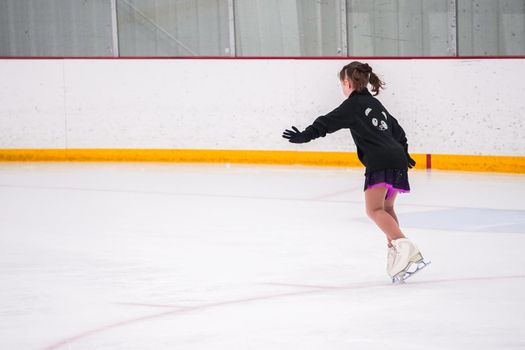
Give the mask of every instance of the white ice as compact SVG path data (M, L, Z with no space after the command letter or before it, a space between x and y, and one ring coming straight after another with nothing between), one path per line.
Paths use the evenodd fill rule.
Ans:
M397 209L402 228L433 264L402 285L392 285L386 273L386 243L383 234L365 217L363 201L363 169L270 166L97 163L1 163L0 174L0 349L228 349L272 350L277 349L405 349L525 349L525 179L524 175L411 171L412 192L398 197Z

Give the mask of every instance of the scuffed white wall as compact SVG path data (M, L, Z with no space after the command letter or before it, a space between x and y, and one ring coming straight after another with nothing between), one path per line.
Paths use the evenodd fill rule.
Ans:
M355 151L350 133L344 130L304 145L292 145L281 138L282 130L292 125L304 128L316 118L338 106L344 100L337 76L340 68L351 60L292 60L288 59L270 60L171 59L101 60L9 60L0 60L0 148L157 148ZM388 88L378 96L388 110L398 119L408 135L410 149L413 153L505 155L525 155L525 86L523 82L525 59L458 59L386 60L367 60L386 82Z

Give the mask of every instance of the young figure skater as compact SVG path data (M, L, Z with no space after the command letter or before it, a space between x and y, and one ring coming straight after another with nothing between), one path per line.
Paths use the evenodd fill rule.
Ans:
M376 96L384 84L368 64L355 61L343 67L339 74L343 92L347 99L338 107L326 115L319 117L301 133L295 126L284 131L283 137L294 143L304 143L344 128L349 129L357 148L357 156L366 168L364 189L367 214L386 235L388 243L387 271L394 283L401 282L427 265L415 244L405 237L399 226L398 220L394 210L394 204L398 192L409 192L408 170L417 164L409 155L406 134L397 121L375 97L366 89L369 83L372 87L372 91Z

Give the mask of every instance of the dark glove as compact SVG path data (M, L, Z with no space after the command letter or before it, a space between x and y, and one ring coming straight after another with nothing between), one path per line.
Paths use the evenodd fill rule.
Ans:
M416 161L415 160L411 158L409 154L407 154L408 166L409 168L413 168L416 164Z
M293 130L290 130L286 129L283 133L282 137L289 140L289 142L294 143L305 143L310 141L310 139L304 132L300 132L295 126L291 126Z

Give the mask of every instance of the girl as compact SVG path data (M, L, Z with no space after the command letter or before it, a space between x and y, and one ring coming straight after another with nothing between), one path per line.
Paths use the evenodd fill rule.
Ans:
M401 231L394 209L395 200L398 192L410 192L407 169L415 166L415 161L410 157L405 133L397 121L367 89L369 83L372 87L372 91L376 96L384 84L372 70L368 64L355 61L343 67L339 74L343 92L347 99L333 111L317 119L301 133L294 125L291 130L284 130L283 137L294 143L304 143L344 128L349 128L357 148L358 159L366 166L364 190L367 214L386 235L388 242L387 271L394 283L401 282L427 265L417 247Z

